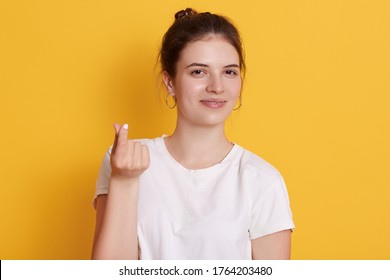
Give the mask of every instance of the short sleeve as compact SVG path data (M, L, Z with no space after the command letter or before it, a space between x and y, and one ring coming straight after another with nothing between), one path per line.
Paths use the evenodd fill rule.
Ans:
M295 227L292 217L292 213L290 208L290 204L286 186L282 176L276 171L271 173L271 178L264 179L264 175L257 178L258 185L252 188L250 230L249 228L250 239L254 239L260 237L283 230L294 229ZM259 186L260 182L264 185Z
M95 209L96 205L95 204L97 196L101 194L106 194L108 193L108 189L111 172L110 159L111 151L111 147L110 147L105 154L101 164L99 172L96 183L96 187L94 197L92 203L92 204Z

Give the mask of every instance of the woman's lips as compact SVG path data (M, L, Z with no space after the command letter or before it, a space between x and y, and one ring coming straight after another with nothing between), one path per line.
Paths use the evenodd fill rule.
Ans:
M211 108L216 109L223 107L227 101L226 100L218 99L204 99L199 101L207 107Z

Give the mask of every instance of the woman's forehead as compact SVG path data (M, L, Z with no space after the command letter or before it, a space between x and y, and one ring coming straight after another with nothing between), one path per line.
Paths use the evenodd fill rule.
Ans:
M179 59L178 64L185 64L198 63L210 65L213 64L221 64L225 65L232 64L239 64L239 55L235 48L226 40L222 37L218 36L208 36L208 37L188 43L182 51Z

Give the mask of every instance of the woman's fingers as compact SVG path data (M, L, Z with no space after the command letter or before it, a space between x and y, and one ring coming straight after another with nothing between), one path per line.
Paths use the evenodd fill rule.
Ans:
M118 137L119 132L120 128L120 125L115 123L114 122L113 126L115 130L115 135L114 142L112 150L112 153L114 153L116 149Z
M149 152L147 146L140 143L129 140L129 142L131 141L132 145L130 143L128 144L132 146L133 163L132 161L133 165L132 168L135 170L140 170L144 171L149 165ZM129 150L129 156L131 152Z
M124 155L126 154L128 138L128 125L126 124L122 125L124 126L119 126L119 128L116 126L115 128L117 132L116 141L116 145L114 153L120 157L121 159L123 154Z
M114 126L116 133L113 147L111 157L112 176L116 176L130 178L134 178L140 175L148 168L150 159L149 158L149 152L147 146L140 143L128 139L128 125L124 123L123 127L118 124L114 124Z

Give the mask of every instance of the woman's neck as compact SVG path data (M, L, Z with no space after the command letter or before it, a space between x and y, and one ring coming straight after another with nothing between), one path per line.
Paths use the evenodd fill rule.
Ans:
M203 126L181 126L178 124L174 132L171 136L165 138L165 144L172 157L183 166L189 169L203 169L214 165L222 161L230 151L233 146L233 144L226 139L223 125L211 127Z

